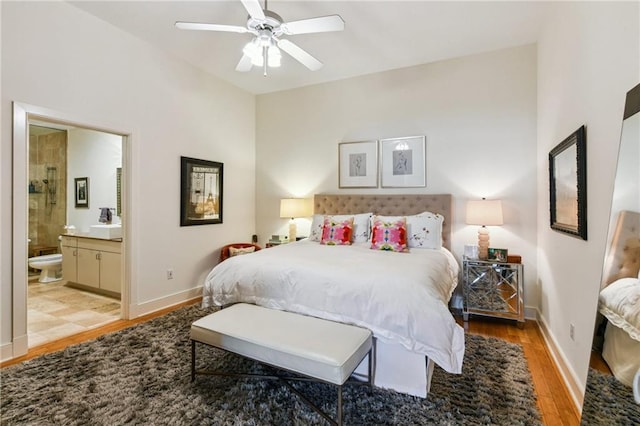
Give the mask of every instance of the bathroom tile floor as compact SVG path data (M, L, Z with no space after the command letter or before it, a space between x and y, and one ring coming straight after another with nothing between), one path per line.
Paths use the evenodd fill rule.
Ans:
M61 281L50 283L39 283L36 276L36 281L30 280L28 287L28 313L27 322L29 347L33 347L112 322L120 318L120 300L105 296L66 286L66 281Z

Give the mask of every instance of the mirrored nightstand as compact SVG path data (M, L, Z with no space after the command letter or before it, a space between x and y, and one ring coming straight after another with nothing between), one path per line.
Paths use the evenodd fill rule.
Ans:
M464 301L463 317L464 321L468 321L469 315L480 315L515 320L524 324L524 289L523 265L519 263L510 263L470 259L464 258L463 263L463 270L462 274Z

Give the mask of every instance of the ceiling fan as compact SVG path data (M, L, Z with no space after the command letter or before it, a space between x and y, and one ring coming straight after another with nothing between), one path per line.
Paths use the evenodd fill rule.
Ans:
M261 66L266 77L268 67L279 67L281 59L281 49L312 71L320 69L323 65L320 61L294 43L282 37L284 35L291 35L338 31L344 30L344 22L339 15L332 15L289 22L284 22L279 15L267 9L267 0L263 9L258 0L241 0L249 15L246 27L240 26L176 21L175 26L180 29L245 33L251 33L254 37L243 49L243 55L236 67L236 71L243 72L249 71L254 66Z

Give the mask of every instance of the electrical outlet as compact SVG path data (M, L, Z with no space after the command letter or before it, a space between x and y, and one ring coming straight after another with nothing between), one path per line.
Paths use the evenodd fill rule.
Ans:
M173 269L168 269L166 272L167 281L168 280L172 280L174 277L174 273Z
M570 324L570 336L571 340L575 340L574 335L575 329L574 324Z

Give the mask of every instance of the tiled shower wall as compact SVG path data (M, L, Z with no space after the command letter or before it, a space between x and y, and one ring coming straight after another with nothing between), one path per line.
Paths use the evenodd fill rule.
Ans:
M58 236L64 232L64 226L66 222L67 186L67 131L55 131L54 132L37 136L30 134L29 160L29 237L31 241L29 245L30 250L29 257L39 253L35 251L41 247L55 247L59 253Z

